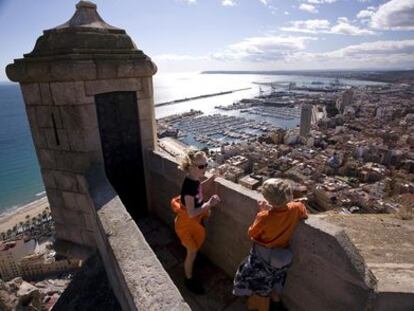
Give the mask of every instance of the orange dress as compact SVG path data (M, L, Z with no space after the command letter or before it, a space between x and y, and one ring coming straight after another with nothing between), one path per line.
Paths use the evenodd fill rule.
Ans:
M262 246L269 248L283 248L287 247L297 225L301 219L307 218L307 214L305 206L300 202L290 202L283 208L275 208L271 210L261 211L257 213L256 218L251 226L249 227L248 234L251 239Z
M201 222L204 219L208 217L208 211L205 212L195 217L191 218L188 214L186 208L181 201L180 196L176 196L171 201L171 207L177 215L175 219L175 229L176 233L180 240L182 245L192 251L197 251L200 249L204 242L206 234L205 229Z

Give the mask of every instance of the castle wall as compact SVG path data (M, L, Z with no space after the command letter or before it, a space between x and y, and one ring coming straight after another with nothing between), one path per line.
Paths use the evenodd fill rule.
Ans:
M414 290L395 286L392 292L382 291L378 286L377 276L372 273L367 264L368 257L362 250L372 251L369 242L356 245L344 229L319 216L311 215L309 219L299 225L291 242L291 248L294 253L294 261L288 275L283 299L291 310L386 310L395 305L398 310L409 310L414 304ZM221 203L212 209L212 214L207 224L207 238L202 250L212 262L223 269L229 276L233 276L239 264L248 254L251 244L247 236L247 230L254 218L257 211L256 201L261 195L231 182L218 178L211 189L206 189L208 194L217 193L221 199ZM152 206L152 212L174 229L174 214L170 207L170 199L179 193L184 174L178 169L175 160L162 152L154 151L150 156L150 183ZM388 276L395 273L391 271L387 272Z

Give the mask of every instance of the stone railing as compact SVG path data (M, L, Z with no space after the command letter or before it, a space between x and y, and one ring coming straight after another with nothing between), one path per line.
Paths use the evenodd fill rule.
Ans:
M401 293L407 289L395 287L393 293L382 291L378 288L378 280L368 268L360 249L371 249L365 241L357 249L345 231L322 216L310 216L309 219L299 225L291 242L291 247L294 253L294 262L289 272L283 299L291 310L386 310L391 304L395 310L410 310L409 305L414 306L414 289L408 288L409 293ZM202 250L212 262L223 269L229 276L233 276L239 264L248 254L251 244L247 236L247 230L257 211L257 200L262 195L221 178L217 178L211 189L207 189L207 194L218 193L222 202L214 209L207 225L207 238ZM178 169L176 160L159 151L154 151L149 155L151 200L152 213L156 215L173 229L175 216L170 207L170 199L179 193L184 174Z
M146 241L138 227L131 217L108 181L102 167L95 167L88 173L87 180L91 204L96 208L95 239L109 280L114 293L123 310L190 310L176 287Z

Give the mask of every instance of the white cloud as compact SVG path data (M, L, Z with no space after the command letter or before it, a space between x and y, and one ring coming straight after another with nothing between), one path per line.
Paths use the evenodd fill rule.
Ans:
M319 12L318 11L316 7L310 4L301 4L299 7L299 9L307 12L315 14Z
M392 30L414 30L414 0L392 0L380 6L376 12L372 15L371 20L371 26L374 28Z
M179 2L183 2L187 4L196 4L197 2L197 0L179 0Z
M281 27L280 30L290 32L309 33L314 34L320 33L349 35L355 36L366 35L374 35L375 33L368 29L364 29L357 26L351 24L349 20L345 17L340 17L335 25L331 26L330 22L328 20L316 19L301 21L291 21L289 27Z
M331 3L337 2L336 1L338 0L307 0L308 3L315 4Z
M368 10L362 10L357 14L357 18L362 19L371 18L374 14L376 12L366 9Z
M232 7L236 5L236 2L233 0L222 0L221 4L224 6L227 6Z
M318 33L322 31L328 31L330 27L330 22L327 20L315 19L311 19L313 20L298 21L294 21L290 22L291 26L289 27L284 27L280 28L281 30L291 32L311 33L313 34Z
M379 67L383 68L388 67L405 67L412 68L414 63L414 40L396 40L394 41L379 41L362 43L357 45L353 45L333 51L321 53L314 53L302 52L292 53L287 59L288 62L312 62L315 64L323 64L328 68L338 67L344 66L349 68L370 67Z
M371 35L376 34L372 31L367 29L360 28L357 26L350 24L349 20L344 17L340 17L342 18L338 18L337 24L332 27L330 31L330 33L335 34L340 34L356 36L363 35Z
M230 61L265 62L269 61L282 60L290 53L297 51L304 50L306 46L306 42L310 40L316 40L316 38L306 37L284 36L266 36L264 37L256 37L248 38L238 43L230 45L225 51L212 54L212 58L219 60Z
M269 5L269 0L258 0L266 6Z

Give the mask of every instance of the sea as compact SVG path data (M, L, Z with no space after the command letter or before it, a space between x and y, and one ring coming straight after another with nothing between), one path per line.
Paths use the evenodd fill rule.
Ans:
M25 110L24 104L19 85L15 83L0 82L0 214L8 213L28 203L46 196ZM159 103L197 96L247 88L246 90L218 96L186 101L170 105L156 107L156 118L162 118L173 114L182 113L193 109L200 110L205 114L223 113L216 106L226 106L244 98L250 98L269 90L271 86L260 86L255 83L273 83L280 85L292 82L305 85L313 82L327 84L333 83L335 79L304 76L280 75L223 74L179 73L159 73L154 76L154 103ZM276 120L276 124L282 127L296 127L299 120ZM341 82L348 85L365 85L376 84L375 82L348 80L343 79Z

